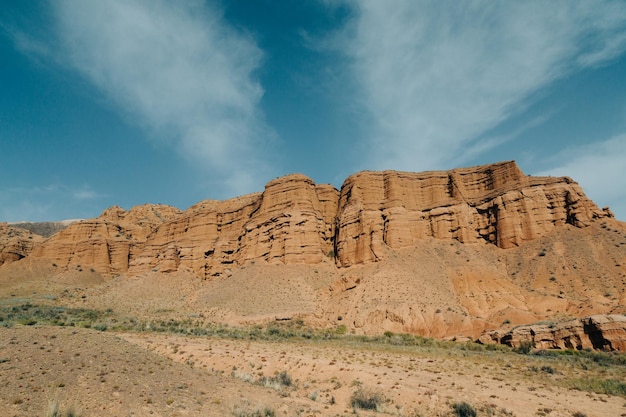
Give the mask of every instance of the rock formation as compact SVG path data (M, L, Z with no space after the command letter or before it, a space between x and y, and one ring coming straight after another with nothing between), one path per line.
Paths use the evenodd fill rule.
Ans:
M390 171L378 172L362 172L349 177L342 186L339 208L336 244L338 261L342 267L380 259L384 254L384 247L395 249L412 246L418 241L429 237L458 240L463 243L488 242L504 249L510 248L545 235L557 227L569 224L579 227L587 226L592 219L612 216L608 210L600 210L571 178L533 177L524 175L514 161L454 170L446 172L406 173Z
M0 265L5 263L17 261L27 256L37 244L44 240L42 237L27 230L21 228L9 226L7 223L0 223Z
M219 276L230 268L254 261L289 264L315 264L334 260L339 268L381 260L387 251L410 247L427 238L451 239L464 243L489 243L505 249L539 238L566 224L584 228L594 219L613 216L608 210L601 210L587 198L577 183L568 178L525 176L513 161L476 167L424 173L385 172L361 172L346 179L340 192L330 185L316 185L306 176L293 174L269 182L263 192L224 201L203 201L182 212L172 207L156 205L139 206L127 211L115 206L105 210L100 217L73 224L34 249L33 256L48 258L60 266L84 264L104 274L117 274L129 271L135 274L155 270L166 272L186 269L202 277Z
M181 212L177 209L172 207L160 205L146 205L136 207L128 211L116 206L106 209L98 218L80 221L71 225L36 247L33 251L33 257L48 259L60 267L81 266L106 274L116 274L128 271L129 262L142 248L148 235L155 231L158 225L172 218Z
M518 348L525 344L529 344L538 349L591 349L613 351L626 351L626 315L595 315L558 323L543 323L519 326L507 332L493 331L484 333L478 340L483 343L499 343L508 345L514 348Z
M105 210L98 218L76 222L47 239L0 224L0 281L10 284L9 294L33 294L37 279L94 287L92 295L79 298L81 304L106 309L115 299L116 307L134 315L143 299L146 312L158 302L176 306L175 314L195 314L236 323L251 323L271 317L305 317L317 326L345 326L357 334L376 334L386 331L444 338L477 339L484 331L564 317L593 317L558 327L518 327L511 335L496 331L482 335L482 340L514 345L531 336L537 347L587 347L624 350L622 322L617 314L626 314L626 224L613 219L609 209L599 209L570 178L525 176L513 161L475 167L426 173L362 172L348 177L339 191L330 185L317 185L305 175L293 174L270 181L263 191L223 201L204 200L183 211L164 205L145 205L126 210L115 206ZM152 288L170 281L173 288ZM607 322L597 314L614 314ZM29 286L17 291L23 279Z
M152 268L164 272L182 268L190 270L202 277L220 276L227 268L258 260L269 263L300 264L313 264L323 262L327 254L333 252L334 219L337 208L338 191L329 185L315 185L312 180L302 175L294 174L272 181L267 184L264 192L225 201L205 201L193 206L180 216L161 226L147 241L143 251L131 264L131 272L138 273Z

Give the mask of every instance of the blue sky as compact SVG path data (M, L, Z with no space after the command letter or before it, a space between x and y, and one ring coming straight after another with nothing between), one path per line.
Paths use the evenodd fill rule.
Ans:
M0 6L0 221L36 221L94 217L110 205L169 204L183 209L203 199L223 199L261 190L270 179L294 172L304 173L317 182L339 186L347 176L361 170L441 170L514 159L528 175L570 175L599 206L610 206L621 221L626 219L626 1L537 1L515 2L379 0L257 0L253 1L77 0L32 1L4 0Z

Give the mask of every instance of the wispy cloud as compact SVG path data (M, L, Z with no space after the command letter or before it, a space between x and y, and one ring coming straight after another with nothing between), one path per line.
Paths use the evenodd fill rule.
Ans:
M626 133L601 142L567 149L551 158L547 163L554 168L540 172L536 175L570 176L581 185L590 198L601 206L609 206L619 220L626 221L626 177L624 167L626 159Z
M87 185L71 186L55 183L51 183L46 185L29 187L14 187L0 188L0 220L13 222L20 221L47 221L60 220L82 216L91 217L90 214L99 207L106 196L97 192Z
M370 144L370 167L419 170L452 166L463 160L466 146L479 151L483 135L511 116L523 110L538 91L556 80L583 68L601 65L622 53L626 47L626 3L613 1L571 2L567 1L481 2L453 2L398 0L392 1L364 0L350 2L355 12L336 45L353 59L353 73L361 88L360 98L372 121Z
M265 124L258 106L264 92L253 73L261 64L264 55L250 36L229 26L217 7L197 1L134 0L59 0L50 2L53 33L49 40L41 43L20 35L15 37L18 47L31 54L54 56L57 61L76 71L92 83L130 119L150 132L151 137L175 147L187 159L208 171L212 177L228 182L233 194L247 191L266 175L267 165L256 152L272 137L272 132ZM48 48L42 51L42 44Z

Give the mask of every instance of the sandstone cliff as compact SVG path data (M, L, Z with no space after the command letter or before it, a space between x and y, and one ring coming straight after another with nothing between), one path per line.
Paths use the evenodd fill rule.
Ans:
M9 226L7 223L0 223L0 265L5 263L17 261L27 256L37 244L43 241L43 237L21 228Z
M131 264L131 273L154 269L164 272L182 269L190 270L202 277L219 276L229 268L258 260L269 263L296 264L314 264L323 262L329 252L333 251L334 222L338 198L338 191L329 185L315 185L312 180L302 175L294 174L272 181L267 184L264 192L225 201L205 201L190 208L182 215L162 226L148 238L143 251Z
M142 248L148 235L155 231L158 225L172 218L181 212L177 209L172 207L159 205L147 205L134 208L128 211L116 206L106 209L98 218L80 221L71 225L34 248L32 257L48 259L60 267L64 268L71 266L90 268L98 272L106 274L117 274L127 271L129 262Z
M45 240L31 235L17 236L5 226L0 235L0 280L12 283L8 294L31 295L39 280L54 277L58 283L76 282L76 302L99 309L111 307L130 313L160 311L157 305L175 306L173 314L193 314L230 323L251 323L276 317L306 317L307 322L322 326L344 326L356 333L405 332L437 337L478 338L484 331L564 317L569 318L605 314L626 314L626 224L613 219L609 209L599 209L570 178L525 176L513 161L483 166L427 173L361 172L346 179L340 191L329 185L317 185L305 175L293 174L269 182L263 191L224 201L204 200L183 211L160 205L145 205L126 210L111 206L97 218L78 222ZM19 291L21 276L32 284ZM93 285L93 293L81 293Z
M84 264L104 274L116 274L129 271L134 274L155 270L166 272L188 270L202 277L218 276L236 266L255 261L286 264L313 264L334 261L339 268L381 260L387 251L416 246L417 242L432 238L457 241L465 244L486 243L507 249L541 237L567 224L577 227L588 226L593 219L612 216L608 210L601 210L587 198L579 186L569 178L533 177L524 175L514 161L439 172L411 173L390 171L358 173L345 180L340 192L330 185L317 185L305 175L293 174L269 182L263 192L224 201L203 201L182 212L172 207L153 205L135 207L128 212L118 207L106 209L100 217L73 224L34 249L33 256L48 258L60 266Z
M491 243L506 249L543 236L558 227L569 224L579 227L587 226L592 219L612 216L608 210L601 210L587 197L579 186L569 178L533 177L524 175L514 161L454 170L446 172L406 173L392 171L359 173L348 178L343 184L340 197L336 243L338 262L342 267L377 260L384 256L384 247L395 249L413 246L418 241L430 237L441 239L453 239L463 243Z

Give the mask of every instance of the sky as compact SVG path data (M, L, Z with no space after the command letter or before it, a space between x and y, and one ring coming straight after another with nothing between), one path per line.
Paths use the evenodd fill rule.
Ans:
M362 170L430 171L515 160L527 175L571 176L600 207L609 206L618 219L626 221L626 1L549 1L281 0L32 0L3 0L0 4L0 221L48 221L95 217L111 205L167 204L183 209L204 199L225 199L260 190L273 178L297 172L339 188L347 176Z

